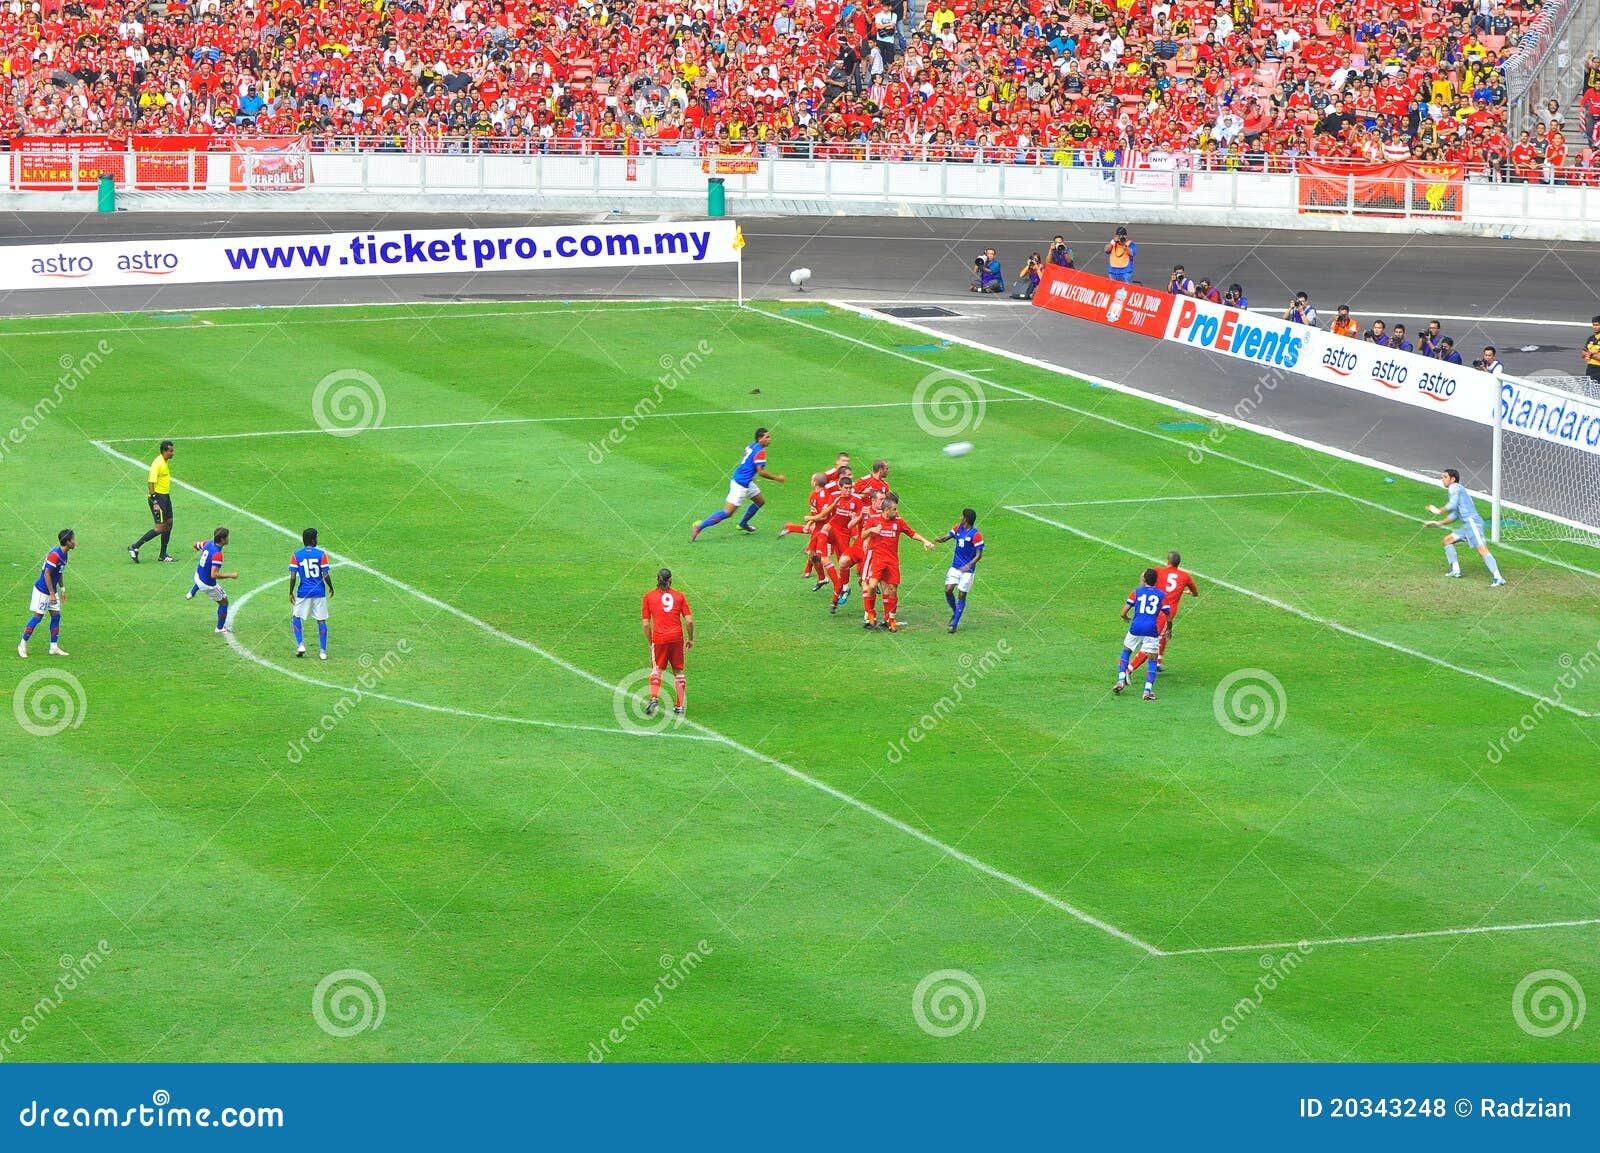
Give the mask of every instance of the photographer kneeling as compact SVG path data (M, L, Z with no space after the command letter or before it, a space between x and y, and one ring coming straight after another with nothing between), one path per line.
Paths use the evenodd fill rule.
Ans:
M1012 295L1012 299L1021 300L1031 300L1041 282L1043 262L1040 252L1033 252L1028 259L1016 282L1016 290Z

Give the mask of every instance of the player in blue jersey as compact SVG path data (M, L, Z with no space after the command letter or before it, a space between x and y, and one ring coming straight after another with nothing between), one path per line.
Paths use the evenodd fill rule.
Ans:
M1463 542L1473 546L1483 559L1492 578L1491 587L1500 587L1506 583L1489 548L1484 523L1471 496L1460 482L1459 472L1453 468L1444 470L1440 480L1448 495L1447 504L1443 508L1429 504L1428 511L1440 519L1423 522L1427 527L1443 527L1453 524L1457 525L1443 539L1444 552L1449 565L1448 576L1454 578L1462 576L1455 544Z
M30 614L17 649L19 656L26 659L28 655L28 642L44 615L49 614L50 655L65 657L69 654L59 646L60 623L64 593L64 575L70 552L76 545L75 535L72 529L63 529L58 534L58 545L48 552L32 590L30 601Z
M771 434L767 428L756 428L754 440L747 446L739 463L733 472L724 508L693 525L690 539L692 544L702 531L730 517L747 498L751 503L737 527L752 534L756 531L749 523L765 503L763 495L755 482L758 477L784 484L786 476L769 473L766 468L766 450L771 441Z
M230 538L229 530L224 527L218 527L211 540L194 542L194 548L202 555L197 565L193 584L185 597L192 599L201 592L217 604L217 611L215 632L220 635L232 632L227 623L229 601L219 582L228 579L238 579L239 573L222 572L223 550Z
M1118 678L1112 692L1119 694L1128 686L1130 658L1136 650L1151 658L1159 657L1161 637L1167 626L1171 613L1158 586L1158 572L1153 568L1144 570L1141 586L1135 589L1126 600L1121 619L1130 622L1120 657ZM1155 699L1154 688L1158 670L1156 659L1148 659L1146 666L1147 671L1143 699L1147 701Z
M967 597L975 578L975 570L982 557L985 545L982 535L975 529L976 514L975 509L967 508L962 511L960 522L938 539L936 543L953 540L955 545L952 561L945 580L945 596L953 614L947 630L952 634L956 632L965 609Z
M327 553L318 546L318 531L314 528L306 528L302 534L303 547L292 554L289 566L289 592L292 608L292 623L298 658L304 658L303 622L309 617L317 622L320 660L327 660L328 614L327 600L332 597L331 563Z

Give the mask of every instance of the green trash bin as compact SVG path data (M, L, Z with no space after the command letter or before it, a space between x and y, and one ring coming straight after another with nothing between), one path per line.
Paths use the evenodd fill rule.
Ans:
M726 193L724 180L719 177L711 177L708 181L708 204L707 215L712 218L720 218L726 216Z
M111 213L115 211L115 184L113 176L109 174L101 174L98 179L98 211L102 213Z

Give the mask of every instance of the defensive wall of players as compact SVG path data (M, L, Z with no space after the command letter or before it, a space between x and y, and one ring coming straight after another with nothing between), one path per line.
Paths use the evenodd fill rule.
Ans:
M1317 175L1006 164L648 156L468 155L387 153L331 154L309 152L281 161L272 181L206 153L118 155L118 203L125 208L164 210L336 211L349 209L352 193L373 211L548 211L703 214L708 204L708 179L720 180L731 212L770 215L918 215L1068 219L1347 231L1414 232L1600 241L1600 187L1356 175ZM0 208L8 210L94 211L98 171L79 153L59 156L50 167L22 170L20 154L9 156ZM161 178L125 180L128 174L149 171Z

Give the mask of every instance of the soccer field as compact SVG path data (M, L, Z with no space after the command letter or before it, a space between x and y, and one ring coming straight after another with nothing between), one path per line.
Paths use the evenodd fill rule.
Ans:
M0 744L0 1028L5 1060L1529 1060L1600 1059L1600 1030L1547 1026L1600 984L1599 552L1561 543L1496 550L1510 586L1496 590L1469 549L1453 582L1423 510L1442 490L1066 376L824 306L620 303L275 310L14 320L0 324L6 595L19 634L31 584L60 527L75 528L60 658L8 655L13 711ZM774 538L804 512L809 476L840 452L890 460L905 519L932 538L973 506L988 546L960 633L948 636L942 584L949 553L902 547L901 634L863 631L856 597L835 617L802 576L801 537ZM1202 594L1184 604L1154 703L1112 694L1124 601L1142 569L1178 547ZM639 602L664 564L695 607L687 721L644 719ZM295 660L286 598L287 559L308 524L335 558L329 661ZM725 522L688 544L689 524L721 506L732 467L757 424L771 426L769 504L749 537ZM131 564L124 549L147 525L144 473L162 437L174 438L175 565ZM216 637L209 602L186 602L197 541L226 524L235 634Z

